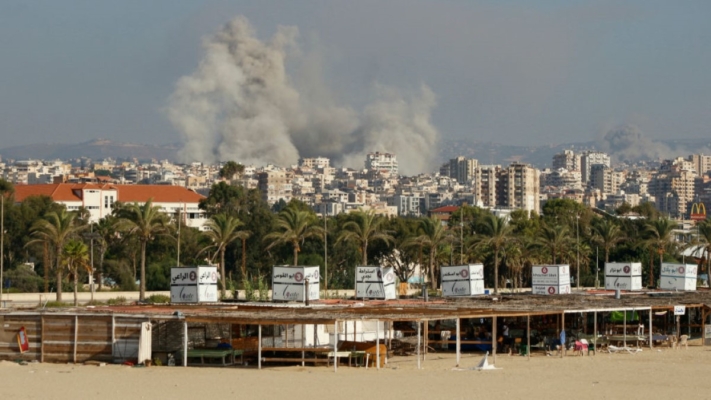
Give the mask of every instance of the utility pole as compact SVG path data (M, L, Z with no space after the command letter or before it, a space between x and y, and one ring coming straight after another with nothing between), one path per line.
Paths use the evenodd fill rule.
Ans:
M181 217L181 210L182 209L178 208L177 213L177 255L176 266L180 268L180 237Z
M324 277L325 285L324 283L325 298L328 298L328 267L327 254L328 256L327 249L327 221L326 204L322 204L324 205L324 213L323 211L324 219L324 273Z
M576 251L577 277L576 281L578 290L580 290L580 274L579 253L579 215L576 214Z

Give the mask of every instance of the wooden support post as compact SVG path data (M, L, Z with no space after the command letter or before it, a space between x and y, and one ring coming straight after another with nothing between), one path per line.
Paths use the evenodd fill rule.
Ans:
M627 320L626 315L627 317L627 312L625 309L623 312L623 346L626 347L627 347L626 341L627 331L627 326L626 322Z
M564 332L565 330L565 315L563 312L560 317L561 327L561 332ZM565 343L561 343L560 345L561 347L560 352L560 356L562 359L566 350ZM566 336L566 341L567 339L567 334ZM560 334L559 337L560 339Z
M421 321L417 321L417 368L420 369L421 367L420 357L420 353L421 337L420 338L421 332Z
M115 320L115 316L112 315L111 326L111 333L112 353L112 357L114 354L114 349L116 345L115 334L115 324L116 326Z
M653 317L653 312L651 307L650 306L649 315L649 341L649 345L650 349L653 349L653 327L652 323Z
M530 344L530 315L531 314L527 315L527 331L526 329L527 335L527 349L526 351L528 360L530 361L530 355L531 351Z
M492 344L493 362L494 366L496 364L497 344L497 317L493 315L492 320Z
M357 340L356 334L357 328L357 322L355 319L353 322L353 341L356 342Z
M306 346L305 337L305 324L302 324L301 327L302 327L301 332L302 339L301 343L301 347L303 350ZM301 354L302 360L302 367L306 366L305 365L305 351L302 350Z
M45 336L45 319L42 315L41 320L41 337L40 358L40 362L44 363L44 344L46 339Z
M338 356L337 358L338 344L339 339L338 334L338 322L337 319L334 323L334 344L333 348L334 358L334 372L337 372ZM347 321L345 321L343 326L347 325Z
M376 319L376 363L377 361L376 369L379 370L380 368L380 321Z
M73 357L73 363L75 363L76 365L77 359L77 355L78 335L78 316L75 315L74 328L74 336Z
M701 328L702 334L702 347L705 346L706 339L705 328L705 323L707 315L706 314L705 306L702 306L701 308L702 320L702 330Z
M457 318L456 321L456 366L459 367L460 363L460 359L461 353L460 349L461 343L461 331L460 326L461 322L461 318ZM449 340L449 338L446 339Z
M425 320L423 323L424 330L423 339L423 360L426 359L426 356L428 352L428 346L429 324L429 320Z
M388 354L391 348L391 323L392 322L388 321L384 323L386 327L386 348L385 361L385 365L389 364L388 363Z
M258 326L258 369L261 369L262 361L262 328L260 323ZM303 334L302 336L302 342L303 340Z
M593 339L594 355L598 354L597 353L597 340L598 336L597 323L597 311L594 312L594 316Z
M184 321L183 324L183 366L187 368L188 352L188 325L187 321Z
M317 326L315 323L313 326L313 347L316 348L318 343L317 332ZM314 354L314 359L318 358L317 357L317 355L315 352Z

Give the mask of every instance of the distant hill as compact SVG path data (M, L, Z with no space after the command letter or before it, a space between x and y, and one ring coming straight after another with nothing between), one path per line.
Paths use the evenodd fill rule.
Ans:
M76 144L56 144L48 143L9 147L0 150L0 155L5 159L13 159L17 160L36 159L50 160L55 159L67 160L84 157L99 160L106 158L121 159L130 159L135 158L139 160L162 159L175 160L177 151L181 147L175 144L165 145L151 145L116 142L105 139L97 139Z
M96 139L87 142L76 144L37 144L11 147L0 149L0 155L4 159L24 160L29 159L40 159L47 160L58 159L67 160L86 157L96 161L106 158L111 158L119 160L137 158L140 162L153 159L176 161L177 152L183 146L178 143L162 145L151 145L117 142L105 139ZM551 144L545 144L538 146L517 146L463 139L442 140L437 160L440 165L457 156L463 156L477 159L482 165L491 164L507 165L515 161L530 164L538 168L550 167L553 155L567 149L571 149L577 152L588 150L600 150L594 142ZM710 154L711 144L709 139L673 139L665 141L650 141L645 143L658 147L662 146L663 152L650 152L647 158L651 159L655 156L674 157L681 156L685 157L693 153ZM645 159L645 153L639 157Z

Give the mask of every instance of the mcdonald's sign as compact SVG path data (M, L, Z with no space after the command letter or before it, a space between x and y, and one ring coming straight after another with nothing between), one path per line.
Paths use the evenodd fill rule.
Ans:
M706 211L706 209L704 203L700 202L698 203L693 203L691 208L690 219L696 221L701 221L705 220L707 216Z

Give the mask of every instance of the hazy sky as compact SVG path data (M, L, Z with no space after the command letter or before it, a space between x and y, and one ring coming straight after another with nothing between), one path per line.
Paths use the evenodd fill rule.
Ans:
M404 91L417 90L425 83L436 95L437 104L432 113L432 122L444 138L470 137L478 140L523 144L590 140L612 126L633 122L649 137L699 138L711 136L711 1L595 1L351 0L227 1L167 0L65 1L0 0L0 147L43 142L78 142L100 137L121 141L162 144L182 140L167 118L165 108L179 78L194 72L203 54L200 41L238 14L246 17L265 41L272 37L279 25L297 26L300 49L311 57L334 102L358 108L368 103L373 85L387 85Z

